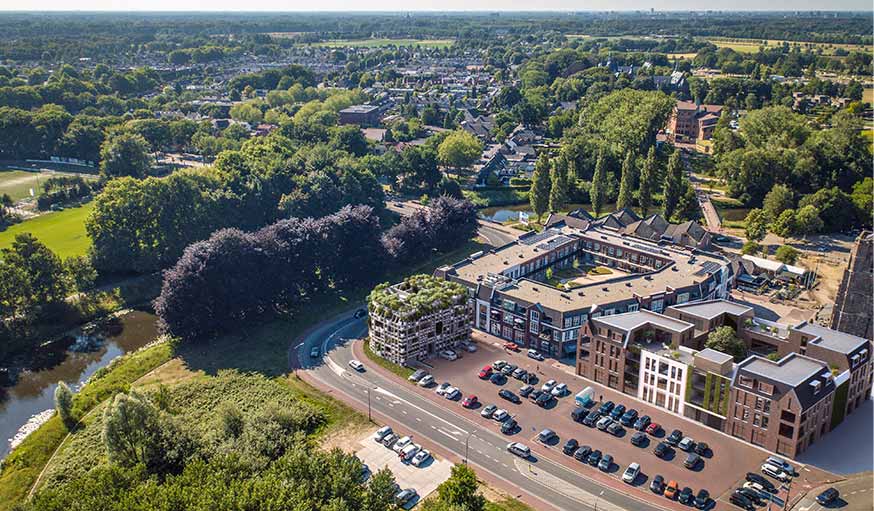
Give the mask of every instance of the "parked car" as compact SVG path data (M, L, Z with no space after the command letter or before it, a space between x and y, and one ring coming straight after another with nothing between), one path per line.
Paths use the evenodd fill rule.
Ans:
M418 381L417 385L421 387L427 387L435 383L435 380L433 376L429 374L424 377L420 380Z
M580 447L575 451L573 456L576 460L586 462L588 457L592 450L590 446L586 445Z
M671 480L665 487L664 492L664 496L670 499L675 499L679 491L679 486L676 480Z
M529 372L519 380L521 381L528 384L534 385L538 383L539 379L536 374L535 375L533 372Z
M400 451L399 456L402 461L411 461L421 448L413 443L407 445Z
M670 446L665 442L659 442L653 450L653 454L654 454L659 458L665 459L670 452Z
M601 418L601 414L597 411L591 411L583 420L583 424L590 427L594 427L597 421Z
M778 480L782 482L787 482L791 479L790 475L784 472L780 468L768 463L766 463L761 466L761 471L765 474Z
M512 375L515 379L519 380L526 376L528 372L524 368L518 367L513 371Z
M543 394L543 392L539 390L535 389L529 393L528 398L530 401L535 402L539 396Z
M458 356L456 352L452 350L444 350L440 352L439 351L439 356L444 359L450 361L454 361L458 359Z
M600 461L602 454L600 450L593 450L589 455L587 459L589 465L593 466L597 466Z
M694 504L696 508L701 509L706 509L710 502L710 497L709 492L705 489L700 489L694 500Z
M671 433L666 439L667 443L673 446L677 446L677 445L683 438L683 434L681 430L675 429Z
M697 453L692 452L688 453L684 462L684 467L693 471L702 461L701 457Z
M517 368L518 367L514 364L508 364L501 368L500 372L505 376L510 376Z
M647 435L640 431L636 431L631 437L630 442L634 445L638 447L642 447L647 439Z
M426 462L431 456L430 452L424 449L420 449L413 458L411 462L412 466L420 466Z
M629 427L633 427L637 418L638 414L637 410L633 409L630 409L623 413L619 420L625 426Z
M794 467L784 459L774 455L773 455L766 458L766 463L773 465L789 475L794 475L795 471Z
M444 397L449 400L454 400L458 399L461 395L461 394L460 390L454 387L451 387L444 392Z
M512 442L507 445L507 450L513 454L518 456L522 458L527 458L531 455L530 448L525 445L518 442Z
M355 370L359 372L364 372L365 368L364 364L357 360L353 359L348 362L348 365Z
M697 442L693 451L701 456L706 456L709 451L709 447L707 443L703 442Z
M510 351L519 352L520 350L519 346L515 343L507 342L508 343L504 343L503 348Z
M678 448L683 451L688 452L693 451L695 444L694 440L690 437L683 437L681 441L677 444Z
M653 479L650 484L650 490L657 494L663 494L664 490L665 484L663 476L659 475L655 475Z
M541 431L538 435L538 441L544 444L548 444L554 439L558 438L556 433L552 430L547 428Z
M412 438L409 436L404 436L396 441L392 447L392 448L396 453L400 453L403 448L404 448L412 442Z
M609 454L605 454L601 459L598 464L598 468L602 471L606 472L609 471L613 463L613 457Z
M607 427L606 431L611 434L618 437L624 434L625 430L619 422L614 421Z
M651 423L651 418L647 415L643 415L638 418L635 422L633 427L637 430L642 432L646 430Z
M527 356L535 360L542 361L544 360L544 357L537 351L533 349L529 349L527 352Z
M541 390L544 392L550 392L556 387L557 383L554 379L550 379L542 385Z
M462 406L466 408L473 408L477 406L479 402L478 403L478 399L476 395L471 395L467 397L462 401Z
M585 408L580 407L576 407L571 413L571 418L576 422L582 422L585 417L587 416L588 412Z
M751 472L748 472L745 477L746 481L754 482L759 484L763 487L765 491L772 493L776 491L775 485L769 480L763 476L759 474Z
M614 407L615 406L613 402L612 401L609 401L602 403L599 408L598 411L601 415L605 415L610 413Z
M374 433L373 438L376 442L382 442L386 436L392 433L392 428L389 426L385 426L380 428Z
M451 388L451 384L448 382L443 382L439 384L435 390L435 393L441 396L445 394L447 390Z
M838 490L832 487L831 487L816 496L816 502L824 507L833 503L838 499L840 495Z
M395 496L395 500L397 505L401 507L405 506L411 501L417 497L417 491L411 488L409 488L401 491Z
M501 432L504 434L512 434L516 429L519 423L513 418L511 417L501 423Z
M689 504L692 502L694 494L692 489L689 487L684 487L681 491L678 497L679 502L683 504Z
M391 448L398 439L399 437L393 433L390 433L384 437L382 441L382 444L386 447L387 447Z
M569 438L566 442L563 447L563 453L566 455L573 455L577 449L579 445L577 440L573 438Z
M560 383L554 387L550 392L552 396L558 397L562 397L568 393L568 386L564 383Z
M612 422L613 422L611 418L607 416L603 417L597 422L596 426L598 430L605 431Z
M767 493L768 493L762 485L757 482L745 481L742 486L742 488L756 493L757 495L761 495Z
M502 409L497 409L492 415L492 419L498 422L502 422L508 418L509 414L506 410Z
M536 404L541 407L545 407L552 401L553 397L548 393L542 392L535 401Z
M522 397L527 397L535 390L533 386L529 385L526 384L520 388L519 393Z
M747 497L753 504L758 505L762 505L763 501L761 495L763 494L758 490L751 489L744 487L735 490L735 492L740 493ZM747 484L754 484L747 482L744 486ZM764 492L764 490L761 491Z
M492 374L492 367L489 365L485 365L480 371L478 374L479 378L484 380L490 378Z
M473 342L467 342L462 344L462 346L465 350L466 351L470 353L475 353L478 349L476 344Z
M650 423L646 428L646 433L647 433L654 436L659 434L661 430L661 426L659 424L655 423Z
M629 465L624 472L622 476L623 481L629 484L633 484L637 477L640 472L640 465L635 462Z
M501 385L505 384L507 380L506 376L501 373L497 372L490 376L489 381L493 384L497 385Z
M502 389L497 393L500 397L513 403L517 404L521 403L521 399L517 395L510 391L506 389Z
M495 404L488 404L490 405L486 405L480 413L482 417L487 418L491 418L494 413L498 408Z
M412 373L408 378L408 380L412 382L416 382L416 383L422 379L427 373L424 369L418 369Z
M740 492L736 491L730 495L729 502L739 507L748 511L753 511L755 508L751 500L747 496Z
M498 359L500 360L497 360L491 364L493 370L498 371L504 366L507 365L507 361Z
M625 413L626 408L623 404L618 404L612 409L609 416L615 420L619 420L621 416Z

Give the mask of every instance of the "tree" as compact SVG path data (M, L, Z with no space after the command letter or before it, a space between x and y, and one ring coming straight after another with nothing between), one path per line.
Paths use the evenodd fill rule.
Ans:
M767 216L763 210L757 208L751 210L745 219L745 234L747 239L751 241L761 241L766 235L769 222Z
M457 510L472 511L481 511L485 510L486 498L478 492L478 484L475 473L468 465L456 464L451 468L451 476L437 487L437 498L435 503L426 507L426 511L453 511Z
M763 209L770 219L775 220L785 211L794 207L794 194L788 186L780 184L775 184L769 192L765 196L763 200Z
M599 216L604 205L606 192L606 159L607 157L603 149L600 150L595 167L590 190L590 199L595 216Z
M444 165L448 167L460 169L467 168L481 158L483 146L481 141L473 135L463 130L457 130L449 134L440 144L437 150L438 160Z
M551 181L551 187L549 195L549 210L552 212L558 212L564 207L567 201L567 183L564 172L556 165L553 165L550 173Z
M626 157L622 165L620 186L616 206L617 211L618 210L632 207L632 200L634 180L634 157L632 152L629 152Z
M793 247L788 245L783 245L778 247L775 254L775 259L786 264L791 265L795 264L800 255L799 251Z
M76 421L73 412L73 393L64 381L59 381L54 393L54 401L56 411L64 424L70 429L74 426Z
M755 255L761 252L762 248L760 244L755 241L746 241L743 245L741 249L741 254L746 255Z
M640 176L639 203L643 216L647 215L653 203L652 192L653 181L657 173L656 162L655 147L651 146L648 152L647 157L642 167Z
M823 229L824 224L820 216L819 211L814 205L806 205L798 210L795 215L794 222L795 233L805 235L817 233Z
M681 195L684 191L683 186L683 169L679 150L675 150L671 155L668 162L667 172L665 178L663 190L664 199L663 206L663 214L666 220L670 221L675 211L676 207Z
M850 195L836 187L819 189L814 193L803 197L799 202L799 211L803 211L806 206L816 207L823 225L818 230L806 230L806 232L815 232L822 230L829 232L839 232L855 226L857 221L856 210Z
M151 166L150 148L147 141L140 134L122 133L105 141L101 147L100 155L101 159L100 168L102 176L107 179L126 176L137 178L145 178Z
M682 186L684 191L679 198L675 212L675 218L683 221L700 219L702 214L697 195L694 188L688 180L684 178Z
M735 330L730 326L722 326L710 332L704 346L732 356L737 363L746 358L747 348L744 342L736 336Z
M541 154L536 163L532 178L529 194L529 201L534 212L538 218L539 223L543 214L549 210L549 201L551 189L550 160L546 154Z
M774 234L784 239L792 235L797 231L796 220L796 212L792 209L786 209L779 214L779 216L771 224L770 229Z

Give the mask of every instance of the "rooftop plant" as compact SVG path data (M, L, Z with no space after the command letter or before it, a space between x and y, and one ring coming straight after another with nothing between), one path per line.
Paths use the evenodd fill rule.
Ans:
M372 291L368 298L368 307L370 312L379 315L385 315L392 313L404 320L414 320L434 312L456 305L464 305L468 300L466 288L459 284L424 274L418 274L409 277L403 281L393 286L387 283L380 284Z

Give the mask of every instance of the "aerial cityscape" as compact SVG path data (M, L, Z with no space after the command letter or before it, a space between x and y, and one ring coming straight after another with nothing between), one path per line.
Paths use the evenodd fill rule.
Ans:
M561 0L536 5L488 2L289 5L216 3L29 0L0 8L0 435L0 511L396 511L874 510L874 7L862 2L700 5L682 2L573 5Z

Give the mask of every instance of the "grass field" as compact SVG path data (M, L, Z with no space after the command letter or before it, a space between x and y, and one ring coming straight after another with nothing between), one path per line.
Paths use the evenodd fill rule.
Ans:
M867 87L863 89L863 96L862 98L863 102L870 103L874 103L874 88L868 87Z
M85 220L95 204L91 202L80 207L67 209L63 211L48 213L12 226L0 233L0 248L10 247L16 235L26 232L31 233L61 258L84 255L87 251L91 243L85 231Z
M839 48L849 51L866 51L870 52L872 48L861 45L836 43L825 43L793 41L729 38L707 38L706 40L721 48L723 47L730 48L739 53L757 53L760 46L772 47L779 46L788 41L790 47L800 45L802 49L806 48L815 49L822 49L824 55L834 55L835 50Z
M345 39L326 41L313 43L313 46L327 47L331 48L354 47L372 48L376 47L397 46L420 46L430 48L445 48L449 47L454 43L454 39L401 39L376 38L372 39Z
M54 172L38 172L9 169L4 169L0 168L0 195L7 194L15 201L21 200L30 196L29 190L32 188L36 197L42 193L41 184L45 182L49 177L58 176L74 176L79 175L88 178L97 179L94 175Z

